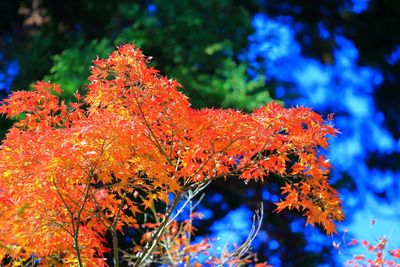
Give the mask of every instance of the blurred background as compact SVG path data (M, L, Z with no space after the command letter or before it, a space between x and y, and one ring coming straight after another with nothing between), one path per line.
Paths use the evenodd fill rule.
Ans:
M274 99L287 106L306 105L325 115L335 113L334 121L341 133L331 141L331 146L327 154L334 168L330 179L341 195L347 220L338 227L347 230L347 238L368 239L372 241L385 234L389 239L389 248L400 247L400 2L396 0L245 0L140 1L118 0L2 0L0 6L0 99L14 90L29 90L31 84L38 80L50 80L61 85L65 91L63 97L68 101L77 90L84 92L91 62L96 56L104 57L119 44L134 42L145 54L153 57L152 63L164 75L177 79L183 86L183 92L190 97L193 107L230 107L247 111ZM220 247L227 242L238 243L246 237L251 227L252 217L260 202L264 201L264 220L262 228L253 246L259 257L275 266L340 266L346 255L333 250L332 241L341 241L342 231L331 239L319 229L305 226L305 220L292 212L275 214L273 203L279 200L279 179L270 176L264 184L256 183L245 185L239 181L211 184L199 208L206 218L198 223L200 236L219 237ZM2 139L12 122L1 118L0 133ZM128 246L130 241L128 237L120 241ZM372 228L370 223L373 218L376 222Z

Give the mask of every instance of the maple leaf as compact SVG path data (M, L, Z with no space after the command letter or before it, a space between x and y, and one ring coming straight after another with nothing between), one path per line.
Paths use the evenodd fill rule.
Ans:
M390 250L389 252L392 257L396 258L400 258L400 249L393 249L395 250Z

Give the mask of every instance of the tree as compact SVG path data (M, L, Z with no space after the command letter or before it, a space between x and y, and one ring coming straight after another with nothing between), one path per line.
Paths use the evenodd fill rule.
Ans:
M122 45L106 59L96 59L91 70L87 95L83 98L75 93L76 101L66 104L57 97L63 92L57 84L37 82L31 92L21 91L15 92L1 104L0 111L8 117L20 117L6 136L0 150L0 188L1 224L1 257L13 260L33 256L45 263L52 259L71 265L87 265L100 266L106 264L103 255L110 248L104 238L108 231L112 236L112 248L115 267L120 263L117 234L128 227L147 231L142 235L142 246L135 247L136 254L132 256L135 266L141 266L172 252L159 246L163 236L175 222L174 212L184 196L198 192L210 182L219 179L262 180L272 174L278 175L284 182L281 192L283 196L277 204L276 212L295 209L304 214L309 225L320 224L329 235L335 232L335 221L343 220L340 200L336 192L329 184L327 178L330 166L318 149L328 147L327 137L336 133L331 123L309 109L302 107L286 109L272 102L248 114L230 109L193 109L185 95L178 91L180 84L174 80L160 75L157 70L146 66L150 60L132 45ZM154 222L144 222L139 219L142 214L153 214ZM203 246L195 246L195 250L204 251Z
M20 70L11 87L15 89L28 88L33 81L42 80L62 84L63 94L59 97L68 101L73 99L74 92L79 89L84 95L91 61L96 55L103 57L114 49L114 45L133 41L143 47L145 53L154 56L151 64L171 77L178 80L185 87L181 90L191 98L191 106L196 107L229 107L249 111L271 100L262 74L256 77L248 75L248 64L240 59L240 54L246 53L248 41L247 37L253 31L251 23L252 16L257 10L257 1L216 0L202 0L184 4L180 1L138 1L116 0L111 6L108 0L91 0L77 1L18 0L0 4L0 8L8 16L1 19L2 32L0 44L6 60L15 60L20 65ZM285 240L279 248L286 261L295 264L308 265L303 262L312 259L311 266L328 258L325 254L320 254L304 251L305 242L303 233L291 233L289 225L293 220L293 213L279 216L269 216L263 219L268 222L268 229L262 229L272 238ZM218 181L207 187L207 192L212 196L214 192L221 192L228 210L233 210L240 204L237 200L241 192L250 191L257 184L250 182L247 186L236 180L228 184ZM213 210L214 215L211 219L206 217L198 223L206 226L199 229L198 235L214 234L200 229L213 229L207 226L224 216L224 212L219 212L218 205L209 201L211 197L203 200L201 207L206 206ZM33 15L33 2L40 3L35 8L43 17L43 24L29 24L25 22ZM281 183L278 179L270 179L268 187L274 196L278 196ZM268 254L276 255L275 251L259 248L258 257L268 261ZM247 199L244 203L252 210L258 208L260 200ZM2 138L11 124L9 120L0 121ZM271 201L264 201L265 213L270 213L275 207ZM261 187L255 187L258 192L256 198L261 197ZM125 237L121 237L123 247ZM303 256L297 257L300 252Z

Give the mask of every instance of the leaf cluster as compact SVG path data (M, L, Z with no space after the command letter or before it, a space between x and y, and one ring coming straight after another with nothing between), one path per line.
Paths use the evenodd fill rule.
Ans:
M181 86L177 81L160 75L158 71L148 65L150 59L131 44L121 46L106 58L94 60L86 96L75 95L76 101L66 104L57 97L63 93L59 85L38 81L31 92L15 92L0 105L0 112L11 118L24 114L7 134L0 148L0 220L5 223L0 224L0 256L17 258L21 255L33 255L43 259L58 254L62 263L95 266L105 266L104 253L111 250L105 239L106 233L111 233L115 266L119 264L117 232L124 232L125 227L139 229L138 215L153 212L158 202L165 207L160 220L136 260L135 266L141 266L154 251L164 231L171 222L172 213L187 192L201 188L216 179L263 180L273 173L282 178L287 185L282 189L283 198L277 204L277 213L286 208L300 210L307 218L308 223L322 225L328 234L335 232L334 222L342 220L341 202L336 191L328 184L327 176L331 165L319 153L319 149L328 147L327 137L336 133L335 127L309 108L299 107L287 109L273 102L255 110L249 114L231 109L196 109L191 107L187 97L178 90Z

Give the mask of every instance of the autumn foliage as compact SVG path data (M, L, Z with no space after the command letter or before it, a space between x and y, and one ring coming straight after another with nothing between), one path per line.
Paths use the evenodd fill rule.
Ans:
M343 229L342 240L337 242L333 241L333 247L341 254L345 255L348 260L345 262L344 266L349 267L359 267L363 266L370 267L376 267L387 266L400 267L400 248L390 249L390 236L383 236L379 237L375 236L373 241L363 240L359 240L352 238L350 241L346 240L346 235L349 230L346 228ZM372 229L375 223L375 218L370 221L371 229ZM356 254L351 254L350 252L355 249L358 249Z
M0 147L0 258L17 259L35 255L43 264L54 259L65 265L100 266L106 264L102 254L111 250L118 257L118 248L115 243L118 233L129 227L137 229L144 227L137 216L156 210L155 203L162 203L164 208L145 240L131 252L137 267L149 262L149 257L167 252L155 251L164 233L174 225L172 212L189 191L198 189L215 179L263 180L273 173L283 178L282 198L277 204L276 212L295 209L304 214L308 223L321 225L329 235L335 231L335 221L343 219L340 199L327 180L330 165L319 150L328 147L327 137L336 133L332 125L310 109L301 107L287 109L275 103L270 103L248 114L233 109L192 109L186 96L179 91L180 83L159 74L157 70L148 66L149 60L134 45L123 45L105 59L95 59L85 97L75 94L76 102L64 103L58 97L62 91L58 85L37 81L32 90L15 92L0 105L0 113L17 120ZM113 235L113 244L107 244L105 237L107 231ZM204 248L199 244L198 248L201 252Z

